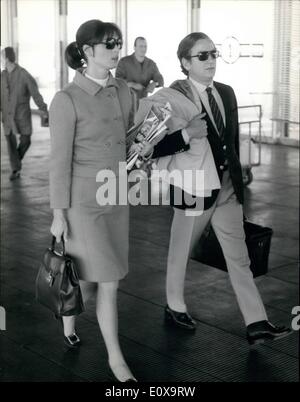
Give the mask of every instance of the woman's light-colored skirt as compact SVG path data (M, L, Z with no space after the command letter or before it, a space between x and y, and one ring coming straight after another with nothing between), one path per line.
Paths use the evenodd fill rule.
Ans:
M110 205L100 206L97 202L96 195L99 185L94 178L89 178L73 176L72 182L71 201L71 208L67 209L67 214L69 229L69 236L66 245L66 250L67 254L74 258L79 276L79 279L92 282L109 282L122 279L128 272L129 227L129 210L128 205Z

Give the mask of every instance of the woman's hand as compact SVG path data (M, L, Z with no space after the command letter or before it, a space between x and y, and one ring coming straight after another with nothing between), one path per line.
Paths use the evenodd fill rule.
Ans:
M52 235L56 237L56 242L58 243L61 241L62 235L64 240L66 243L68 236L68 226L67 221L65 217L64 210L60 209L54 209L53 214L53 219L50 231Z
M149 158L153 152L154 146L150 143L144 140L143 141L132 145L130 149L130 151L133 151L143 158Z

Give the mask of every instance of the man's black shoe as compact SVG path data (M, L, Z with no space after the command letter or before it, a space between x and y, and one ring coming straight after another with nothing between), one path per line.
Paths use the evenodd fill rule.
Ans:
M9 177L9 180L12 181L17 179L20 178L20 170L14 170Z
M247 339L249 344L252 345L263 343L266 341L268 341L280 339L292 333L292 329L282 326L276 326L265 320L263 321L256 322L247 326Z
M192 318L187 312L177 312L169 308L168 304L165 308L165 322L169 324L174 325L178 327L183 328L187 330L195 330L196 328L196 323Z

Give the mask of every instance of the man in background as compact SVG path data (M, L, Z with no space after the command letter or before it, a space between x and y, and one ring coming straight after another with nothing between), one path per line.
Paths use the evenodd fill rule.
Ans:
M1 103L2 121L7 144L11 168L10 180L19 179L22 166L22 160L31 143L32 125L30 103L31 95L39 110L43 112L43 116L46 120L48 115L47 106L44 102L43 98L39 91L35 79L23 68L16 63L16 57L13 47L6 47L1 53L2 62L4 69L1 73ZM20 136L19 144L17 144L17 134L21 135Z
M164 85L164 80L155 62L149 58L146 57L147 47L147 43L145 37L136 37L134 44L134 53L128 56L121 58L116 69L116 77L124 79L137 96L137 100L144 97L153 92L156 87L160 87Z

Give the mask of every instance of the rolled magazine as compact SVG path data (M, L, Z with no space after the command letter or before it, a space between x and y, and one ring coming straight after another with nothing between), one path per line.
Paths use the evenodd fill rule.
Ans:
M129 150L134 143L145 141L151 143L167 129L166 123L171 116L171 106L168 101L164 106L153 105L142 122L136 126L133 127L128 131L126 140L127 158L127 170L131 170L135 165L140 165L139 161L143 164L143 159L134 151Z

